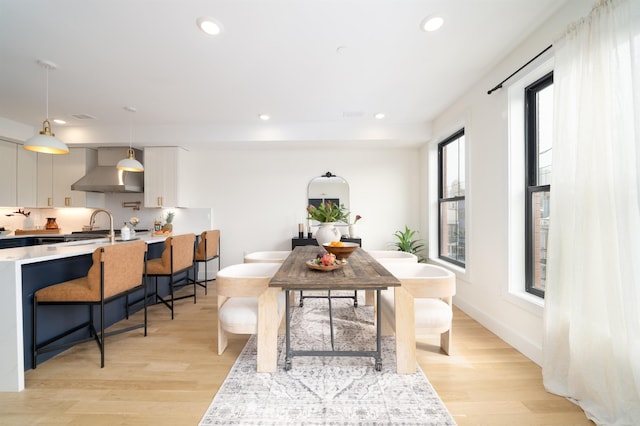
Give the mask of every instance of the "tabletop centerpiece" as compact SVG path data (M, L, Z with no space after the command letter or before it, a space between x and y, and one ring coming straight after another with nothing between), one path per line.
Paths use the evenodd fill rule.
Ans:
M344 222L348 219L349 213L344 206L330 201L321 202L318 206L310 205L307 207L308 219L319 222L319 228L316 233L316 240L321 248L323 244L335 241L339 241L341 238L341 234L335 227L335 222Z

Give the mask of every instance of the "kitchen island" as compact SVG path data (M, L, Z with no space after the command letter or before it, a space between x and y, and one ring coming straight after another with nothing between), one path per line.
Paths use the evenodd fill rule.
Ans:
M95 249L103 245L110 244L107 238L96 239L55 244L20 247L0 250L0 286L2 290L0 301L0 374L0 391L9 392L24 390L24 368L31 368L30 361L26 364L25 359L30 359L32 310L33 306L33 293L39 289L54 284L86 275L92 263L91 256ZM60 326L64 327L66 321L72 322L88 316L87 308L70 306L63 316L53 312L44 312L43 323L52 328ZM156 236L145 232L135 236L145 241L149 247L148 258L159 257L164 247L165 236ZM123 318L123 309L109 309L105 323L112 324Z

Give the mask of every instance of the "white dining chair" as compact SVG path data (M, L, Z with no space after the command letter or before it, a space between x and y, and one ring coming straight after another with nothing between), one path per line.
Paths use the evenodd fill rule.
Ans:
M279 288L271 288L267 285L280 267L281 263L242 263L223 268L217 273L216 287L218 302L218 355L222 355L228 344L229 334L257 334L257 368L259 372L275 371L277 359L277 333L285 312L284 308L285 300L284 293Z
M417 263L418 259L416 255L411 253L402 251L394 250L368 250L366 252L379 262L383 264L388 263Z
M439 266L421 263L388 263L384 267L401 282L401 286L382 291L378 306L382 315L382 333L386 335L395 333L396 339L396 351L398 366L398 371L409 372L415 370L416 359L415 350L416 336L440 335L440 349L448 355L451 349L453 312L452 307L452 299L456 292L456 282L455 275L450 271Z

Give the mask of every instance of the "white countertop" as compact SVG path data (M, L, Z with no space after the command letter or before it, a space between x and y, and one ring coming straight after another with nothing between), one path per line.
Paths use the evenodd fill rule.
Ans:
M0 262L15 262L18 264L27 264L87 254L92 253L97 248L101 246L110 244L108 238L99 238L95 239L75 241L43 245L37 245L31 246L0 249ZM146 243L151 244L164 241L168 237L165 235L153 235L149 232L136 233L136 239L145 241ZM114 244L118 244L124 242L117 238Z

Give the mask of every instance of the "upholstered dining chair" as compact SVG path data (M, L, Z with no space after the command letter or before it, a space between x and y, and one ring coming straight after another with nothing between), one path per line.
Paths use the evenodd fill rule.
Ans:
M244 263L283 263L286 259L292 252L288 250L277 251L279 250L275 250L273 251L258 251L245 254L244 259L243 258ZM295 297L292 297L290 303L291 307L295 305Z
M275 371L277 351L274 345L274 351L269 351L270 344L275 345L279 325L284 315L284 294L280 289L268 287L268 283L280 267L281 263L257 263L253 262L233 265L223 268L218 272L216 284L218 313L218 355L222 355L227 346L229 334L257 334L258 366L258 371ZM276 304L267 303L277 297L277 312L269 311L270 307Z
M189 279L189 273L194 267L195 239L195 233L184 234L167 237L164 244L165 246L160 258L150 259L146 261L147 277L154 277L154 290L156 302L162 303L171 310L171 319L174 320L174 302L181 299L193 297L195 305L197 300L195 280ZM169 298L162 297L158 292L158 277L167 277L169 280ZM193 292L188 294L175 297L175 291L188 285L193 284Z
M244 257L244 263L283 263L288 256L290 255L291 251L284 250L286 251L258 251L246 254Z
M382 264L389 263L418 263L418 257L414 254L407 252L395 250L367 250L367 253L375 259Z
M104 367L105 337L144 327L144 335L147 336L147 320L146 287L144 278L145 260L147 245L143 240L99 247L92 254L92 264L86 276L42 288L34 293L34 300L32 328L32 369L36 368L38 355L72 346L85 341L95 339L101 352L101 368ZM89 320L42 342L38 342L38 309L45 305L89 305ZM105 305L121 297L125 297L142 289L144 293L144 322L114 331L105 333ZM90 337L59 344L55 344L63 338L87 328ZM94 310L95 306L99 307L99 322L100 332L96 330Z
M386 263L384 267L401 282L401 286L382 291L378 306L382 315L382 333L388 335L395 332L396 338L396 352L399 365L404 362L407 369L415 371L415 344L416 336L440 335L440 348L444 353L449 354L452 337L452 320L453 316L452 299L456 292L456 281L455 276L451 271L435 265L420 263Z
M207 283L209 279L208 274L208 264L210 260L218 259L218 272L220 269L220 230L208 230L201 233L195 252L194 258L195 264L204 263L204 268L205 276L204 280L198 280L197 276L194 278L197 284L205 289L205 295L207 295ZM197 274L197 268L194 268L194 275ZM214 281L217 278L213 278Z

